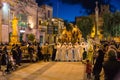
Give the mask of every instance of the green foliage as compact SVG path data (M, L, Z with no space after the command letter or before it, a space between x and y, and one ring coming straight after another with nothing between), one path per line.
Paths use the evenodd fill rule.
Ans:
M104 24L103 25L103 34L105 37L110 36L112 36L113 37L118 35L119 33L119 29L120 25L119 27L120 23L120 12L114 12L116 13L112 13L104 14L103 17Z
M25 22L19 21L18 25L23 27L27 27L27 24Z
M35 35L33 34L29 34L28 36L28 40L32 42L35 40Z
M76 23L76 24L81 31L84 38L87 39L87 36L91 33L93 26L93 19L90 17L82 17L81 20Z

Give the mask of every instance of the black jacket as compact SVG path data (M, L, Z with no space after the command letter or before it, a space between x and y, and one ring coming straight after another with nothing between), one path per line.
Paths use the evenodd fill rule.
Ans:
M104 63L103 65L103 68L105 73L105 80L117 80L117 79L115 79L116 75L120 72L120 62L118 62L117 60L110 60ZM118 79L118 80L120 80Z

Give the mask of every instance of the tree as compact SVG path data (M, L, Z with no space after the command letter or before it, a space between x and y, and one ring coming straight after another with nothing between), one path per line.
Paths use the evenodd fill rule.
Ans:
M119 32L120 20L120 12L115 12L113 15L113 34L112 34L115 38L115 36L119 36Z
M105 37L112 36L113 37L118 36L119 32L120 18L120 12L117 12L113 13L108 13L103 15L103 23L104 21L103 26L103 34Z
M28 40L32 42L35 40L35 35L31 33L31 34L28 35Z
M112 28L111 25L112 21L111 23L112 17L113 15L110 13L106 13L108 14L104 14L103 17L103 35L106 37L110 35L111 35Z
M90 17L82 17L81 20L79 20L76 24L82 33L83 36L86 40L88 35L89 35L89 33L90 35L93 27L93 19Z

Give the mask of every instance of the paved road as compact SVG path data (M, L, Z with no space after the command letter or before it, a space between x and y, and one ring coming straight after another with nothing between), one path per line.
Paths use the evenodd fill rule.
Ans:
M14 72L13 72L10 74L6 76L8 80L86 80L84 79L85 73L85 65L84 65L80 62L41 62L37 63L34 63L29 65Z

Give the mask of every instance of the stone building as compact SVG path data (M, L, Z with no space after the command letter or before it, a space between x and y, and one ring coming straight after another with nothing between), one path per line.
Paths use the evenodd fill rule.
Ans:
M35 1L36 0L2 0L1 3L1 7L0 12L1 16L0 23L1 21L0 28L1 28L0 31L1 35L0 36L0 42L10 42L10 36L13 34L11 34L13 29L12 28L12 20L15 15L18 19L18 25L17 27L18 31L19 41L28 41L27 35L28 36L30 34L34 34L35 36L35 40L39 42L40 41L41 41L40 37L41 38L42 38L41 35L46 35L47 27L46 25L42 25L39 23L44 22L45 22L51 18L52 18L53 8L47 5L42 5L40 8L38 5ZM41 32L41 28L44 29L45 27L45 32L43 29ZM42 40L45 41L43 36L43 39Z

